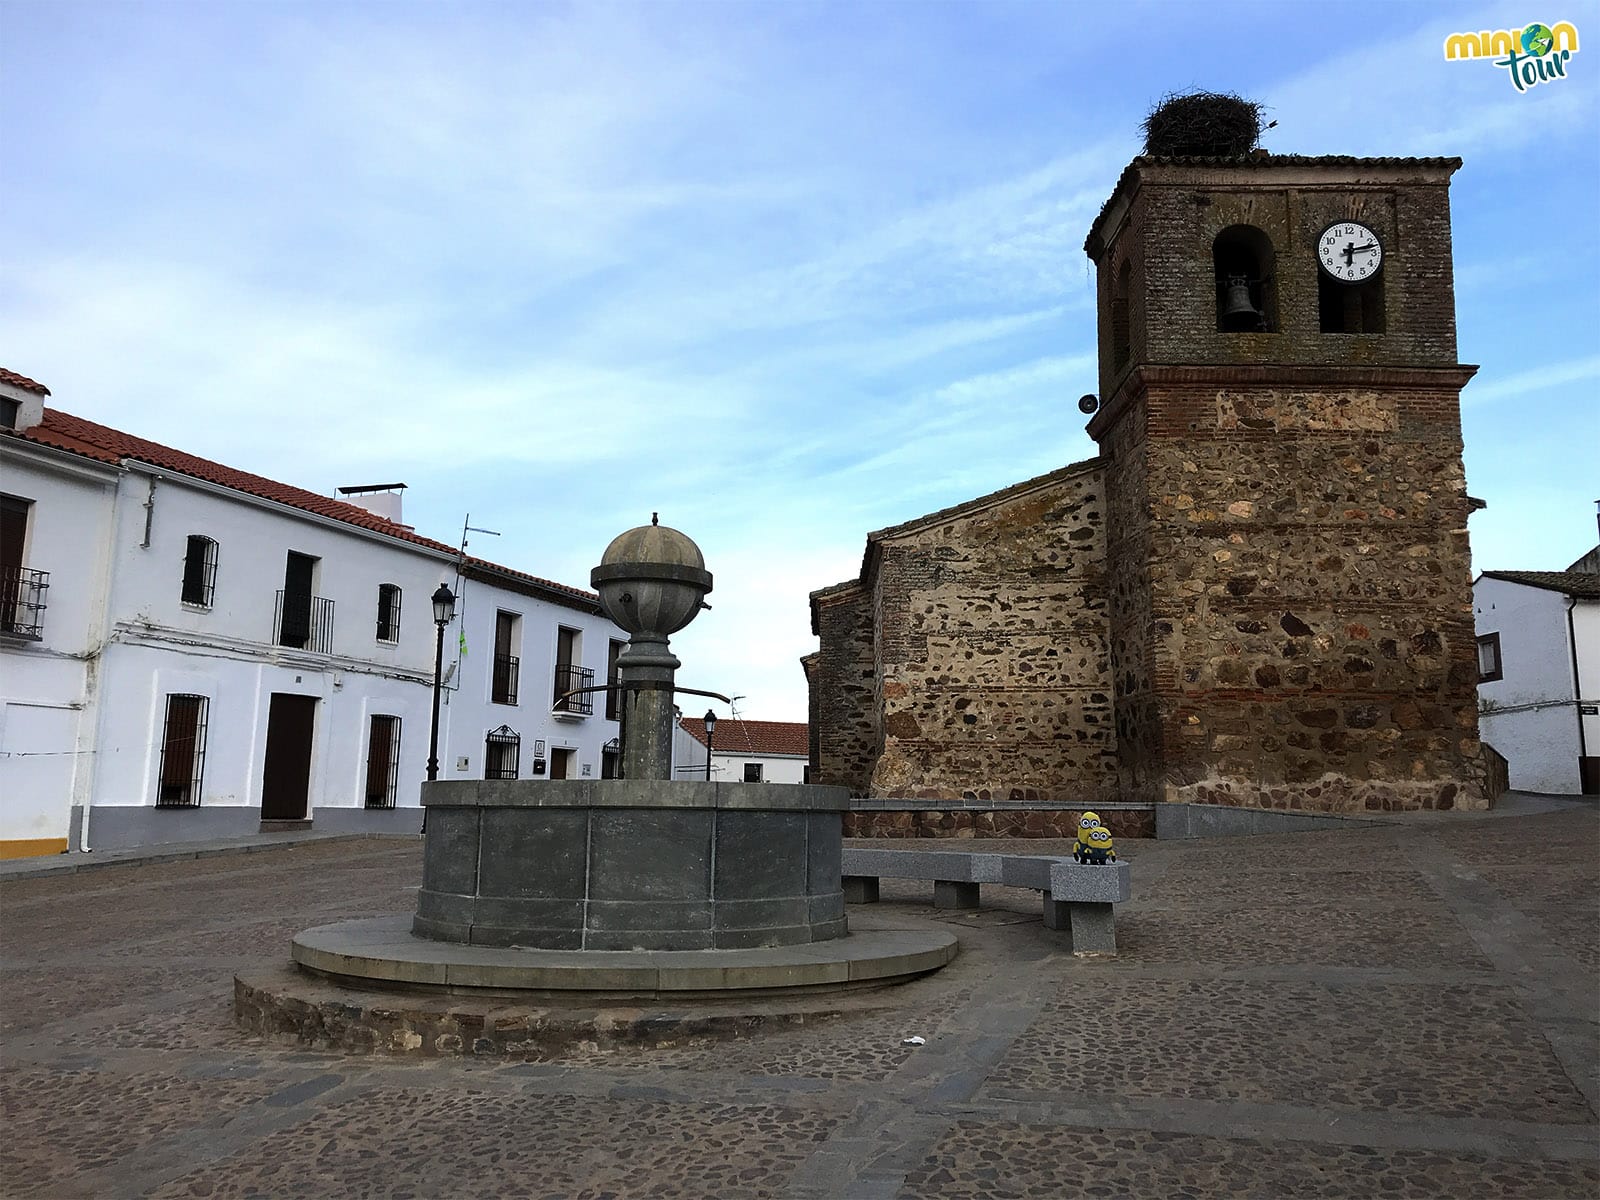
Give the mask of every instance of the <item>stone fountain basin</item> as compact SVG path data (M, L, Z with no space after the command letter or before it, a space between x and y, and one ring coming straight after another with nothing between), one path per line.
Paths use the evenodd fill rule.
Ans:
M640 780L459 780L424 784L423 803L427 809L423 880L411 929L418 937L475 946L617 951L743 949L827 941L847 933L841 884L841 815L848 805L847 789L806 785Z

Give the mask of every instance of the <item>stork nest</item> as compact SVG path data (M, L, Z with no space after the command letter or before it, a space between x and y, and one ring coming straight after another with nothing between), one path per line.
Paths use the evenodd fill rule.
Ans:
M1262 105L1235 95L1209 92L1169 94L1149 112L1143 123L1146 154L1165 157L1241 157L1256 149L1262 130Z

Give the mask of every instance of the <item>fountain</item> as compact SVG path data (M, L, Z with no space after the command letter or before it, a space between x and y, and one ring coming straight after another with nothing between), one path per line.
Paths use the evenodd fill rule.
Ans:
M944 930L848 930L841 884L841 815L849 803L845 788L671 780L674 694L716 695L678 686L668 639L703 610L713 579L692 539L653 520L612 540L590 579L608 616L631 636L618 661L622 707L621 778L602 780L454 780L426 783L423 874L414 915L350 921L301 931L290 948L301 979L331 982L339 991L311 998L278 981L236 980L236 1015L245 1028L320 1044L391 1050L463 1051L470 1043L451 1029L468 1028L473 1053L506 1053L551 1023L546 1009L508 1015L507 1004L719 1000L881 987L936 970L956 955L956 939ZM496 1010L490 1031L482 1004L474 1017L446 1004L414 1004L401 1014L374 989L485 997Z

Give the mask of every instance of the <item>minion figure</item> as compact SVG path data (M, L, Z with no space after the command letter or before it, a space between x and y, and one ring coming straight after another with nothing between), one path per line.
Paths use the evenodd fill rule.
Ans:
M1079 861L1100 865L1116 861L1113 838L1108 829L1097 824L1086 832L1088 840L1084 858Z
M1087 856L1089 848L1089 832L1093 829L1101 827L1100 819L1096 813L1091 811L1086 811L1081 815L1078 825L1078 829L1072 851L1072 856L1075 862L1082 863L1088 861Z

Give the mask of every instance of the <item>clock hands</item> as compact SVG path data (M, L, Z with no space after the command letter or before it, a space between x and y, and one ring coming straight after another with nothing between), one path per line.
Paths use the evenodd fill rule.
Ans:
M1352 242L1345 247L1343 252L1347 265L1351 265L1355 254L1379 250L1379 245L1375 242L1361 246L1357 246Z

